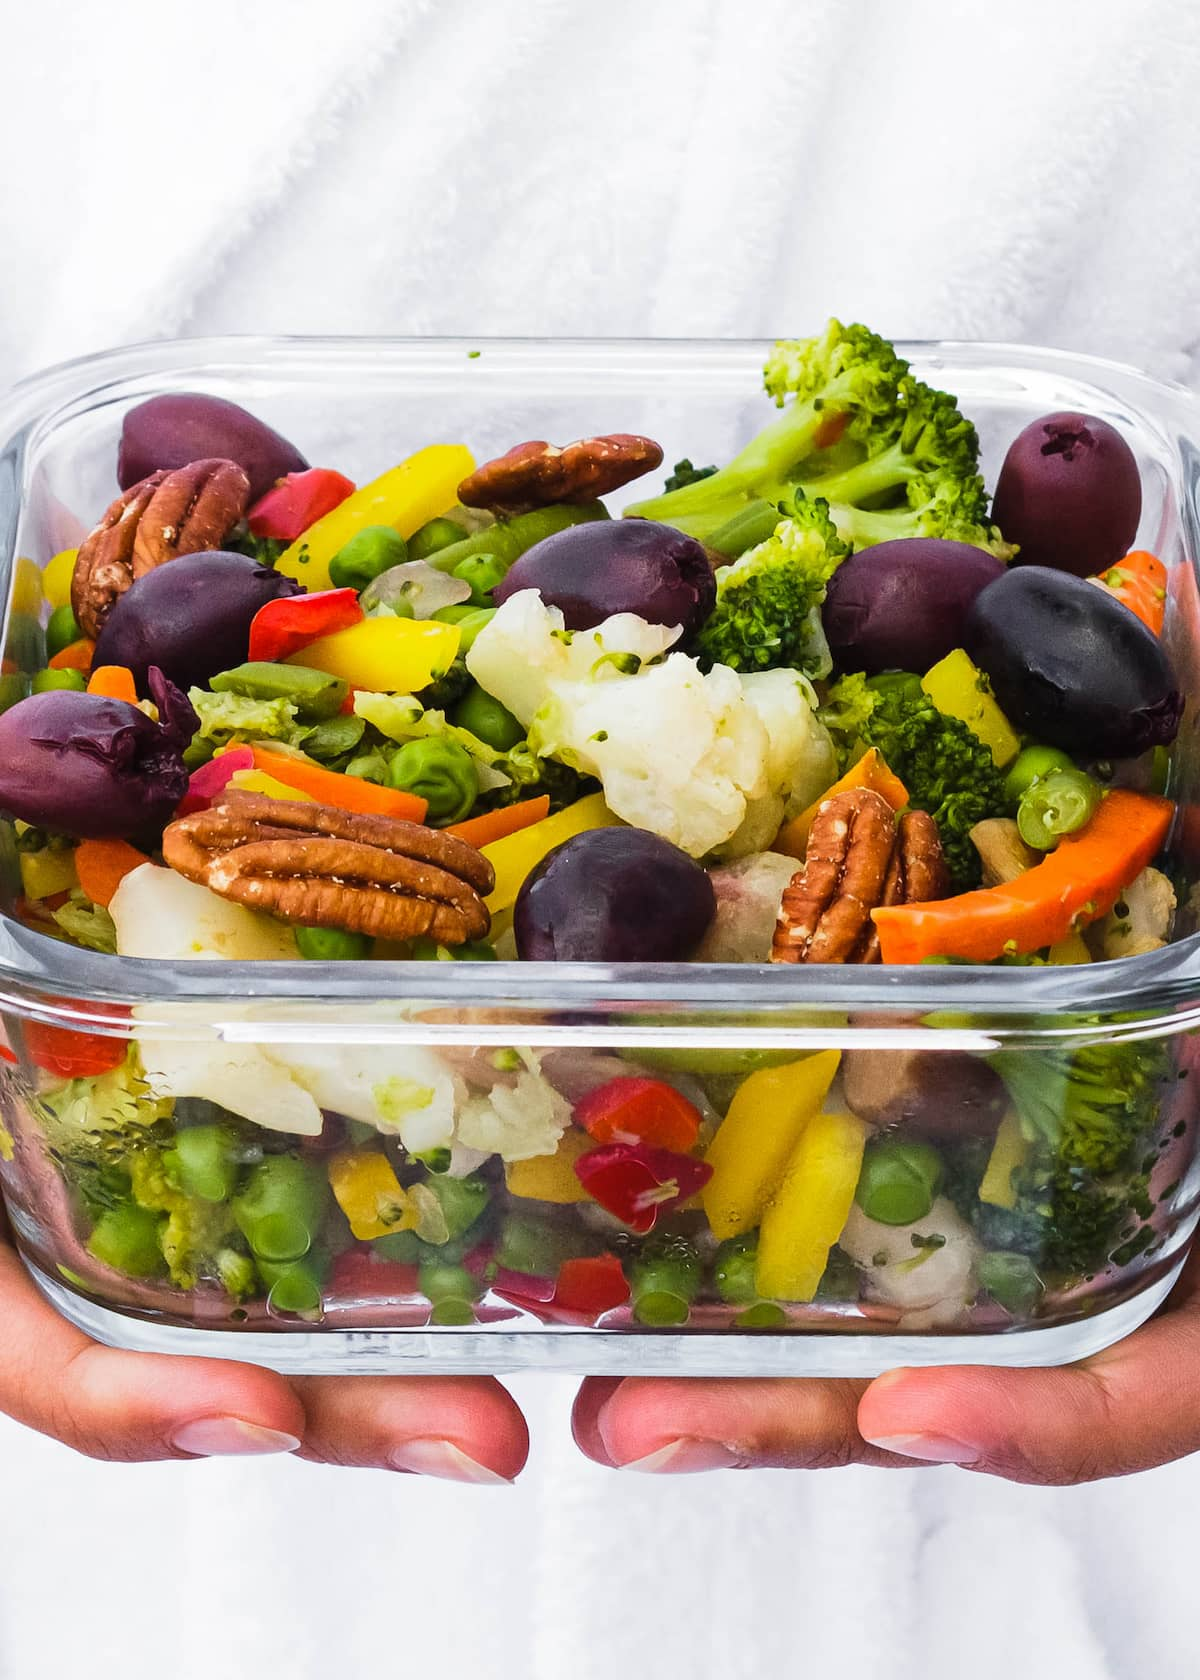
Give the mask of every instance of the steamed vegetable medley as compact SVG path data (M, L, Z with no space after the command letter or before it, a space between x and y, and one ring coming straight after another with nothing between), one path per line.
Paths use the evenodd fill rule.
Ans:
M463 444L434 442L361 487L230 403L194 394L157 397L126 414L117 469L122 492L83 543L46 566L46 669L2 680L0 800L16 825L24 921L49 935L122 956L182 960L1067 964L1146 953L1170 939L1175 888L1155 865L1173 817L1164 782L1184 700L1162 643L1167 570L1133 545L1142 505L1137 463L1114 428L1083 413L1046 415L1012 440L990 509L971 421L872 332L831 322L819 338L776 344L764 373L776 410L730 461L676 469L618 514L603 502L662 464L655 441L625 434L525 443L479 465ZM458 1324L505 1316L578 1324L785 1326L848 1312L917 1328L1028 1318L1082 1281L1151 1250L1171 1146L1167 1050L1137 1041L1016 1054L579 1051L142 1041L25 1024L68 1278L104 1294L162 1304L172 1290L200 1292L218 1317L245 1323L388 1303L383 1322Z

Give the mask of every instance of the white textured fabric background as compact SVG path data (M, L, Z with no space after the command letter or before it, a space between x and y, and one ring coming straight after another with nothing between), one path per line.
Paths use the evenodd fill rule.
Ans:
M1024 339L1109 354L1185 380L1200 372L1200 8L1166 0L904 0L475 0L207 0L202 9L131 0L6 8L0 138L0 385L47 362L139 337L221 331L760 334L810 331L832 311L897 335ZM277 1460L127 1467L95 1465L0 1421L0 1680L329 1678L399 1673L560 1680L644 1672L733 1680L770 1673L971 1680L1166 1680L1195 1675L1194 1578L1200 1459L1121 1482L1055 1493L1002 1486L955 1470L641 1478L602 1472L578 1459L567 1437L567 1386L527 1379L515 1385L531 1416L536 1454L516 1489L480 1490Z

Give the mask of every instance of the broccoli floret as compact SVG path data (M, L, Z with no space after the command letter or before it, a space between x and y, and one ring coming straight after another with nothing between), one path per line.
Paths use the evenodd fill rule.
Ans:
M824 496L841 537L859 546L903 535L956 536L1005 555L1011 552L987 521L987 496L977 471L978 441L973 425L959 412L955 399L918 381L888 341L864 327L831 321L819 338L777 343L764 369L765 386L784 412L720 470L627 508L626 513L670 523L703 540L748 504L760 499L779 505L799 486L810 496Z
M694 483L711 476L717 472L718 468L714 465L696 468L690 459L685 458L676 462L672 473L665 481L665 492L672 492L688 484Z
M468 671L463 657L457 657L445 672L415 697L426 710L447 711L461 699L472 685L473 679Z
M820 616L829 578L849 550L830 521L828 503L796 493L772 536L717 573L718 591L715 609L696 637L695 653L704 670L718 663L742 672L785 667L818 679L829 674L832 663Z
M1000 1052L990 1059L1005 1082L1026 1137L1053 1150L1067 1166L1103 1176L1129 1166L1137 1144L1145 1139L1157 1119L1159 1084L1167 1070L1167 1054L1161 1043L1137 1042L1092 1044L1082 1048Z
M270 568L274 568L280 556L291 544L285 539L254 536L247 527L243 526L224 538L223 547L225 551L243 554Z
M527 741L521 741L497 762L495 768L510 778L508 785L483 795L483 806L489 809L507 806L544 795L549 795L551 815L598 789L600 783L554 758L537 754Z
M1017 1201L1010 1210L980 1201L974 1209L971 1222L986 1248L1027 1254L1043 1270L1066 1282L1085 1277L1104 1267L1112 1256L1136 1240L1153 1210L1144 1174L1116 1180L1101 1180L1050 1155L1038 1154L1012 1175Z
M135 1204L147 1210L167 1214L158 1238L171 1279L180 1288L193 1289L202 1281L219 1281L236 1294L248 1293L254 1288L253 1266L237 1264L246 1251L228 1203L211 1203L186 1194L174 1180L162 1150L143 1147L125 1160Z
M892 673L869 679L858 672L834 682L819 716L833 736L844 768L864 750L874 746L907 788L911 806L930 813L937 825L954 889L962 892L979 885L981 870L979 856L968 835L977 822L1008 811L1002 776L995 766L989 749L963 722L939 712L913 673Z

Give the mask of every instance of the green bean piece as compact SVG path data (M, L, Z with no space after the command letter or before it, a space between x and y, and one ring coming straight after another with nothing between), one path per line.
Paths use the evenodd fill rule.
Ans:
M82 631L69 604L63 604L52 612L46 628L46 641L47 657L52 658L64 649L82 637Z
M504 579L509 568L499 557L490 552L467 557L454 568L453 576L470 585L472 593L470 603L476 607L484 607L492 605L491 591Z
M1036 1305L1044 1291L1044 1286L1031 1259L1020 1252L990 1251L980 1256L977 1266L977 1275L980 1285L1004 1308L1016 1315L1028 1313Z
M1079 769L1053 770L1035 780L1020 797L1017 814L1018 832L1027 845L1043 851L1054 850L1061 838L1082 828L1094 815L1102 796L1100 785Z
M165 1153L168 1169L185 1192L207 1202L220 1203L228 1199L235 1191L239 1174L241 1141L237 1133L230 1127L218 1124L194 1126L178 1131L173 1148Z
M437 610L431 616L436 620L443 622L459 624L481 610L468 600L448 605Z
M943 1171L942 1158L932 1146L924 1142L895 1139L883 1139L868 1145L855 1194L856 1202L868 1218L884 1224L902 1226L911 1224L929 1213L941 1182Z
M757 1231L724 1240L717 1248L714 1265L714 1283L722 1300L735 1304L750 1304L761 1300L755 1281L757 1250Z
M0 715L17 704L30 693L30 677L22 672L0 673Z
M775 505L764 500L755 500L742 508L705 540L707 547L732 560L770 538L783 517Z
M324 1173L299 1156L270 1155L249 1169L244 1186L231 1202L234 1220L257 1259L278 1262L302 1258L313 1246L327 1203L327 1186Z
M87 1243L88 1250L99 1261L133 1277L145 1277L163 1273L166 1269L159 1237L164 1220L161 1214L129 1202L102 1212L96 1221Z
M1055 771L1075 769L1073 762L1067 754L1053 747L1035 744L1023 748L1009 767L1004 780L1004 795L1009 804L1015 808L1026 791L1035 781Z
M647 1241L629 1264L627 1271L634 1317L640 1322L652 1327L680 1325L687 1322L692 1304L699 1290L702 1274L700 1257L694 1245L681 1235Z
M449 1240L461 1238L474 1226L489 1205L491 1192L487 1182L475 1174L457 1178L444 1173L432 1175L424 1182L440 1204L445 1221Z
M460 821L468 815L478 795L478 776L474 759L458 742L446 737L425 737L407 742L391 758L387 779L393 788L411 792L427 801L426 821L435 826L444 826Z
M321 1308L325 1263L313 1255L281 1261L273 1261L262 1256L256 1256L256 1271L268 1291L267 1306L274 1311L292 1314L313 1314Z
M513 714L477 683L473 684L451 712L451 722L466 730L499 752L507 752L526 736L526 729Z
M209 687L216 692L230 692L256 700L289 700L295 705L300 716L308 718L335 718L347 697L350 685L344 680L305 666L263 661L245 663L211 677Z
M464 603L469 609L463 616L452 622L457 622L460 628L459 657L464 657L470 650L478 636L495 615L497 609L493 606L483 607L476 607L468 603ZM434 616L442 617L440 613ZM443 611L449 612L450 608Z
M366 727L365 720L359 716L343 715L325 719L316 725L304 739L303 749L311 757L323 763L327 763L355 751L361 743Z
M338 929L297 926L293 929L299 954L306 960L327 962L332 961L363 960L369 955L372 943L370 936Z
M34 674L31 684L31 691L34 695L55 691L85 691L87 687L87 678L80 671L73 669L52 669L46 668Z
M352 588L360 592L380 574L406 562L410 558L408 546L403 536L390 525L367 526L355 533L332 558L329 564L330 579L335 588Z
M429 560L432 555L466 539L470 534L465 526L447 516L439 516L428 521L416 530L408 541L408 555L411 560Z
M777 1329L783 1327L787 1321L786 1311L777 1303L765 1300L760 1300L739 1314L734 1321L738 1329Z
M477 1279L461 1265L447 1264L439 1260L421 1264L418 1276L418 1287L431 1303L430 1323L443 1326L465 1325L475 1322L474 1304L482 1292Z
M469 941L457 946L446 946L439 943L430 936L418 936L410 941L409 960L428 961L498 961L494 947L487 940Z
M532 1276L555 1277L564 1261L596 1253L596 1242L586 1233L567 1223L531 1214L509 1212L504 1219L494 1257L496 1264L508 1270Z
M577 504L561 504L534 510L505 521L500 521L456 543L436 551L428 560L437 569L453 574L463 560L479 554L493 554L508 568L528 549L547 537L576 524L609 518L607 510L600 501Z

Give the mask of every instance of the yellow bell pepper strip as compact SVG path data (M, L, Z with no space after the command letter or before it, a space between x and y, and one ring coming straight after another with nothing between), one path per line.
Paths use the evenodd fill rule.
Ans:
M78 549L68 549L59 552L48 563L42 575L42 589L51 610L71 603L71 589Z
M619 825L619 820L606 806L601 794L593 794L534 824L482 848L482 855L491 862L496 875L496 886L485 901L493 917L512 907L526 878L553 848L576 835L592 829Z
M869 1130L865 1122L850 1113L819 1113L808 1121L786 1166L782 1183L762 1216L755 1274L756 1287L764 1299L804 1302L813 1300L828 1263L829 1252L844 1228L852 1206Z
M351 494L309 528L277 559L276 570L303 583L311 591L331 588L330 562L352 537L368 526L389 525L407 538L430 519L444 513L456 503L458 485L474 468L474 458L465 446L440 444L424 448Z
M736 1090L726 1115L704 1156L714 1173L700 1194L713 1235L720 1241L747 1232L758 1224L764 1208L781 1181L787 1164L806 1125L819 1110L837 1070L841 1053L828 1049L782 1066L763 1068L747 1077Z
M316 802L313 795L286 784L275 777L257 769L234 771L226 785L233 790L254 793L267 797L281 800L303 802Z
M410 694L422 689L448 670L457 654L461 633L458 625L439 621L383 617L370 618L312 642L285 658L284 663L306 666L346 680L353 689Z
M574 1171L575 1163L581 1156L595 1148L595 1141L581 1128L568 1127L562 1136L556 1153L507 1163L505 1167L506 1186L511 1196L563 1205L585 1202L591 1199Z
M1049 966L1066 966L1087 963L1092 960L1091 951L1078 931L1072 933L1065 939L1048 948L1046 959Z
M23 893L28 900L41 900L72 890L78 883L73 850L68 848L61 850L44 849L35 852L19 854L19 866Z
M1024 1164L1030 1150L1030 1146L1022 1131L1018 1117L1010 1110L1001 1121L984 1174L979 1186L978 1195L980 1201L1008 1209L1015 1207L1018 1195L1012 1183L1013 1174Z
M987 680L963 649L955 649L930 669L922 679L921 687L941 713L961 720L988 747L997 768L1004 768L1020 750L1020 739L992 695Z
M820 806L831 797L852 789L866 788L881 794L896 811L901 810L909 801L908 790L890 769L876 748L870 748L845 774L803 812L783 825L771 846L772 851L804 861L810 831Z
M1076 928L1108 913L1120 894L1163 847L1175 808L1168 799L1116 788L1105 795L1092 819L1077 833L1065 836L1041 863L1008 882L941 901L872 910L884 963L918 963L930 957L954 957L985 964L1003 955L1031 953L1065 940Z
M1132 611L1156 636L1161 634L1165 615L1168 574L1164 563L1148 551L1134 551L1108 570L1086 580L1104 589Z
M425 817L426 801L408 792L379 786L359 778L331 771L308 759L278 752L254 742L250 746L255 768L285 786L288 791L285 797L294 797L294 789L316 801L345 810L389 816L420 823Z
M414 1229L418 1221L417 1209L399 1181L387 1157L379 1150L340 1151L329 1159L327 1171L332 1192L356 1240L370 1240L397 1231Z

